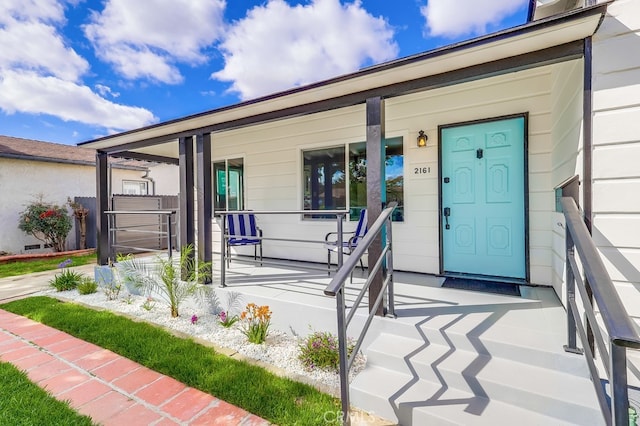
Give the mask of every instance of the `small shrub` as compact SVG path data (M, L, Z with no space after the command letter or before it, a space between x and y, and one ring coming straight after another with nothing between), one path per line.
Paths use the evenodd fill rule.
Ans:
M238 321L239 321L239 317L236 315L231 315L224 311L221 311L218 315L219 324L226 328L229 328Z
M65 207L49 203L44 202L41 195L35 202L27 206L25 210L20 213L19 225L19 229L33 236L37 239L51 245L56 252L61 252L65 250L66 238L72 227L73 223Z
M92 294L97 292L98 285L97 282L89 277L83 277L77 287L79 294L84 295Z
M204 300L211 291L209 287L200 285L199 280L204 279L211 270L210 263L198 261L193 255L193 244L181 248L180 257L176 261L157 256L155 266L143 262L133 261L127 264L124 281L127 282L136 283L137 288L145 290L146 294L156 294L170 305L171 317L179 317L179 306L189 297L194 296Z
M253 303L249 303L241 314L240 319L242 323L242 331L247 337L249 342L256 344L260 344L264 343L268 334L268 330L270 325L270 321L272 313L267 305L259 306Z
M76 289L81 282L83 278L82 274L73 271L68 269L64 269L61 273L55 275L53 279L49 281L50 286L54 287L58 291L66 291Z
M151 311L155 306L156 302L153 298L149 296L142 305L142 308L148 311Z
M116 300L118 297L122 287L120 283L115 281L106 282L103 288L103 290L108 300Z
M303 340L299 346L300 352L299 359L307 369L314 369L316 368L328 370L337 371L339 367L339 363L338 340L336 336L328 332L314 332ZM353 342L349 341L347 344L348 355L350 356L354 348Z

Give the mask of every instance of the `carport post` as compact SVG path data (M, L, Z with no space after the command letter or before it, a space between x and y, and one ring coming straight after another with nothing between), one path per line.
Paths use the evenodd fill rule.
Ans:
M382 211L383 199L382 185L385 185L384 176L384 150L382 142L384 138L384 100L380 97L366 99L366 150L367 172L367 209L368 223L372 224L380 215ZM369 291L369 311L373 309L378 296L382 290L383 278L382 270L379 270L372 279ZM368 250L368 266L374 265L382 253L382 237L378 235ZM378 307L376 315L381 316L385 314L386 307L384 300Z
M109 261L110 251L109 243L110 239L109 221L108 216L105 212L109 210L109 199L108 164L108 154L105 152L97 151L96 156L96 209L97 215L96 220L97 242L97 263L100 265L107 265Z
M193 137L183 137L179 138L179 165L180 187L180 245L179 250L181 251L183 246L194 245L195 240L194 205L194 167L193 144ZM182 271L184 280L186 274L191 271Z
M205 134L197 134L196 139L197 173L198 233L197 241L198 251L198 260L206 262L211 262L213 253L212 244L212 179L211 146L211 133ZM208 276L203 282L209 284L212 277Z

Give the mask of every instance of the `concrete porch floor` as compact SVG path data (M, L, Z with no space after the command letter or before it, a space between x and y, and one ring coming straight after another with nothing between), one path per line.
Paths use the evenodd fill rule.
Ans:
M418 424L503 424L516 421L520 424L603 424L584 358L562 351L566 340L566 311L551 287L520 286L521 297L442 288L443 278L424 274L395 272L395 318L375 317L362 347L369 360L367 366L351 385L351 405L403 425ZM269 305L273 313L272 321L275 328L303 336L314 330L337 332L335 299L324 295L324 289L331 279L325 272L304 270L304 263L292 262L285 266L260 266L233 261L227 272L226 287L217 289L218 293L237 292L242 294L243 301ZM364 281L363 273L358 270L345 292L347 307L353 303ZM366 296L348 331L349 336L356 336L366 319L367 301ZM213 284L219 287L219 272L215 271Z

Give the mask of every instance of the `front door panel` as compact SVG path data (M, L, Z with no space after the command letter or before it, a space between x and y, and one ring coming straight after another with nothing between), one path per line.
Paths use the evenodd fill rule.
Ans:
M441 186L442 204L443 272L496 276L520 279L526 278L525 239L525 186L524 117L443 128L441 132L442 178Z

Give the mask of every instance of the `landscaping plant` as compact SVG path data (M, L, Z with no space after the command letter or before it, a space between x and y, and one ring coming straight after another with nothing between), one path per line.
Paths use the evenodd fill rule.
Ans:
M311 370L316 368L334 371L338 371L339 364L338 340L336 336L328 332L320 332L316 331L305 338L299 345L300 352L299 357L300 360L306 368ZM354 346L353 342L349 341L347 345L348 357L353 352Z
M157 256L155 264L146 263L138 259L131 259L124 270L125 280L144 288L148 294L156 294L169 305L172 317L179 317L179 306L188 298L195 295L204 299L210 291L210 287L200 285L198 280L203 280L211 271L211 263L199 261L193 256L193 245L188 245L181 248L179 259L176 261Z
M77 291L78 289L79 294L83 295L92 294L97 292L98 285L95 280L94 280L89 277L82 277L80 281L77 286Z
M240 318L242 326L242 331L251 343L260 344L264 343L268 334L268 330L270 325L270 321L272 313L267 305L259 306L253 303L249 303L246 307L245 311L241 312Z
M38 200L27 206L25 210L20 213L19 224L19 229L52 247L57 252L65 251L66 243L66 238L72 227L72 221L65 207L63 207L50 203L44 202L41 195Z
M65 269L60 273L55 275L54 278L49 281L50 286L55 288L58 292L71 290L76 289L83 279L83 275L69 269Z
M240 320L239 316L235 312L240 310L242 295L237 292L231 292L227 293L227 304L226 309L223 309L216 294L212 291L211 303L213 306L213 313L217 315L219 324L226 328L230 328L234 324Z

